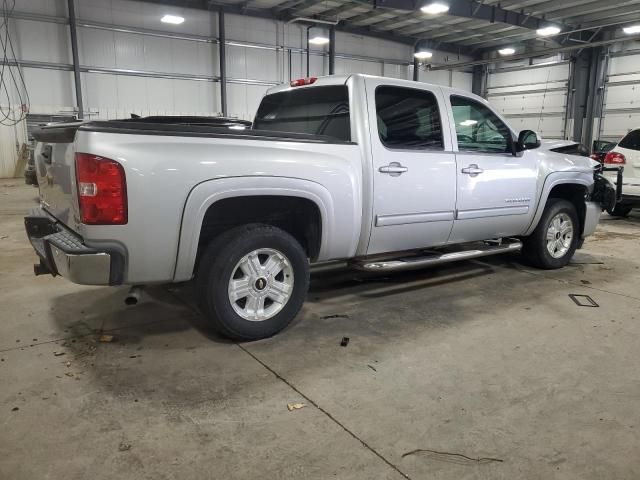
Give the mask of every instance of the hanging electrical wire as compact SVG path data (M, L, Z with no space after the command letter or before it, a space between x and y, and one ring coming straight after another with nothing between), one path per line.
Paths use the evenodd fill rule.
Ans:
M9 19L15 7L15 0L2 0L2 22L0 26L0 49L2 53L0 72L0 125L13 126L25 119L30 107L30 101L21 65L17 60L10 31Z

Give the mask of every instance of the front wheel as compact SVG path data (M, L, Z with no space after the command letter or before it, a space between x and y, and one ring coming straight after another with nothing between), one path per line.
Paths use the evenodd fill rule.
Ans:
M557 269L566 266L573 256L578 245L580 235L578 218L576 208L571 202L561 199L550 199L537 226L532 234L524 240L523 253L528 262L536 267L544 269Z
M273 226L258 224L253 224L235 228L217 237L208 245L199 264L196 279L196 291L199 305L210 324L221 334L232 339L250 341L272 336L287 326L296 316L303 304L309 285L309 264L305 253L300 244L291 235Z

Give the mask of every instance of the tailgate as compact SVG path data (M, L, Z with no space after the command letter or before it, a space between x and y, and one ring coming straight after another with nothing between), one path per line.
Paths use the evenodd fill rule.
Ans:
M39 195L41 203L49 213L65 225L73 225L74 218L78 218L75 177L74 144L75 134L81 123L56 125L43 127L34 132L34 138L38 141L34 154L35 165L39 186Z

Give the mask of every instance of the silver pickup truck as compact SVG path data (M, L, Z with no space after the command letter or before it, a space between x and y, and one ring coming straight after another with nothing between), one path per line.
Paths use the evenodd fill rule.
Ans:
M485 100L463 91L409 81L360 75L301 79L269 90L262 101L252 126L214 127L186 122L167 123L141 119L79 123L44 127L33 135L39 141L35 154L41 205L25 218L27 234L41 261L35 267L36 274L60 275L76 283L98 285L141 285L194 281L200 308L215 329L234 339L251 340L271 336L285 327L299 312L309 287L309 264L346 259L353 267L374 272L396 271L520 250L530 264L547 269L564 267L598 223L602 209L616 203L616 191L592 159L548 151L534 131L514 132Z

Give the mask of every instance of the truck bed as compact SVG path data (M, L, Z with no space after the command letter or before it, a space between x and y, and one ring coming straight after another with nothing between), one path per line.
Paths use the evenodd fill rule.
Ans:
M53 143L73 143L77 131L97 132L125 134L218 138L239 139L249 140L301 142L335 144L348 144L352 143L328 136L252 129L248 128L243 130L190 124L169 124L149 122L142 122L138 119L133 119L137 121L121 120L78 122L47 126L42 127L34 131L33 136L38 142Z

